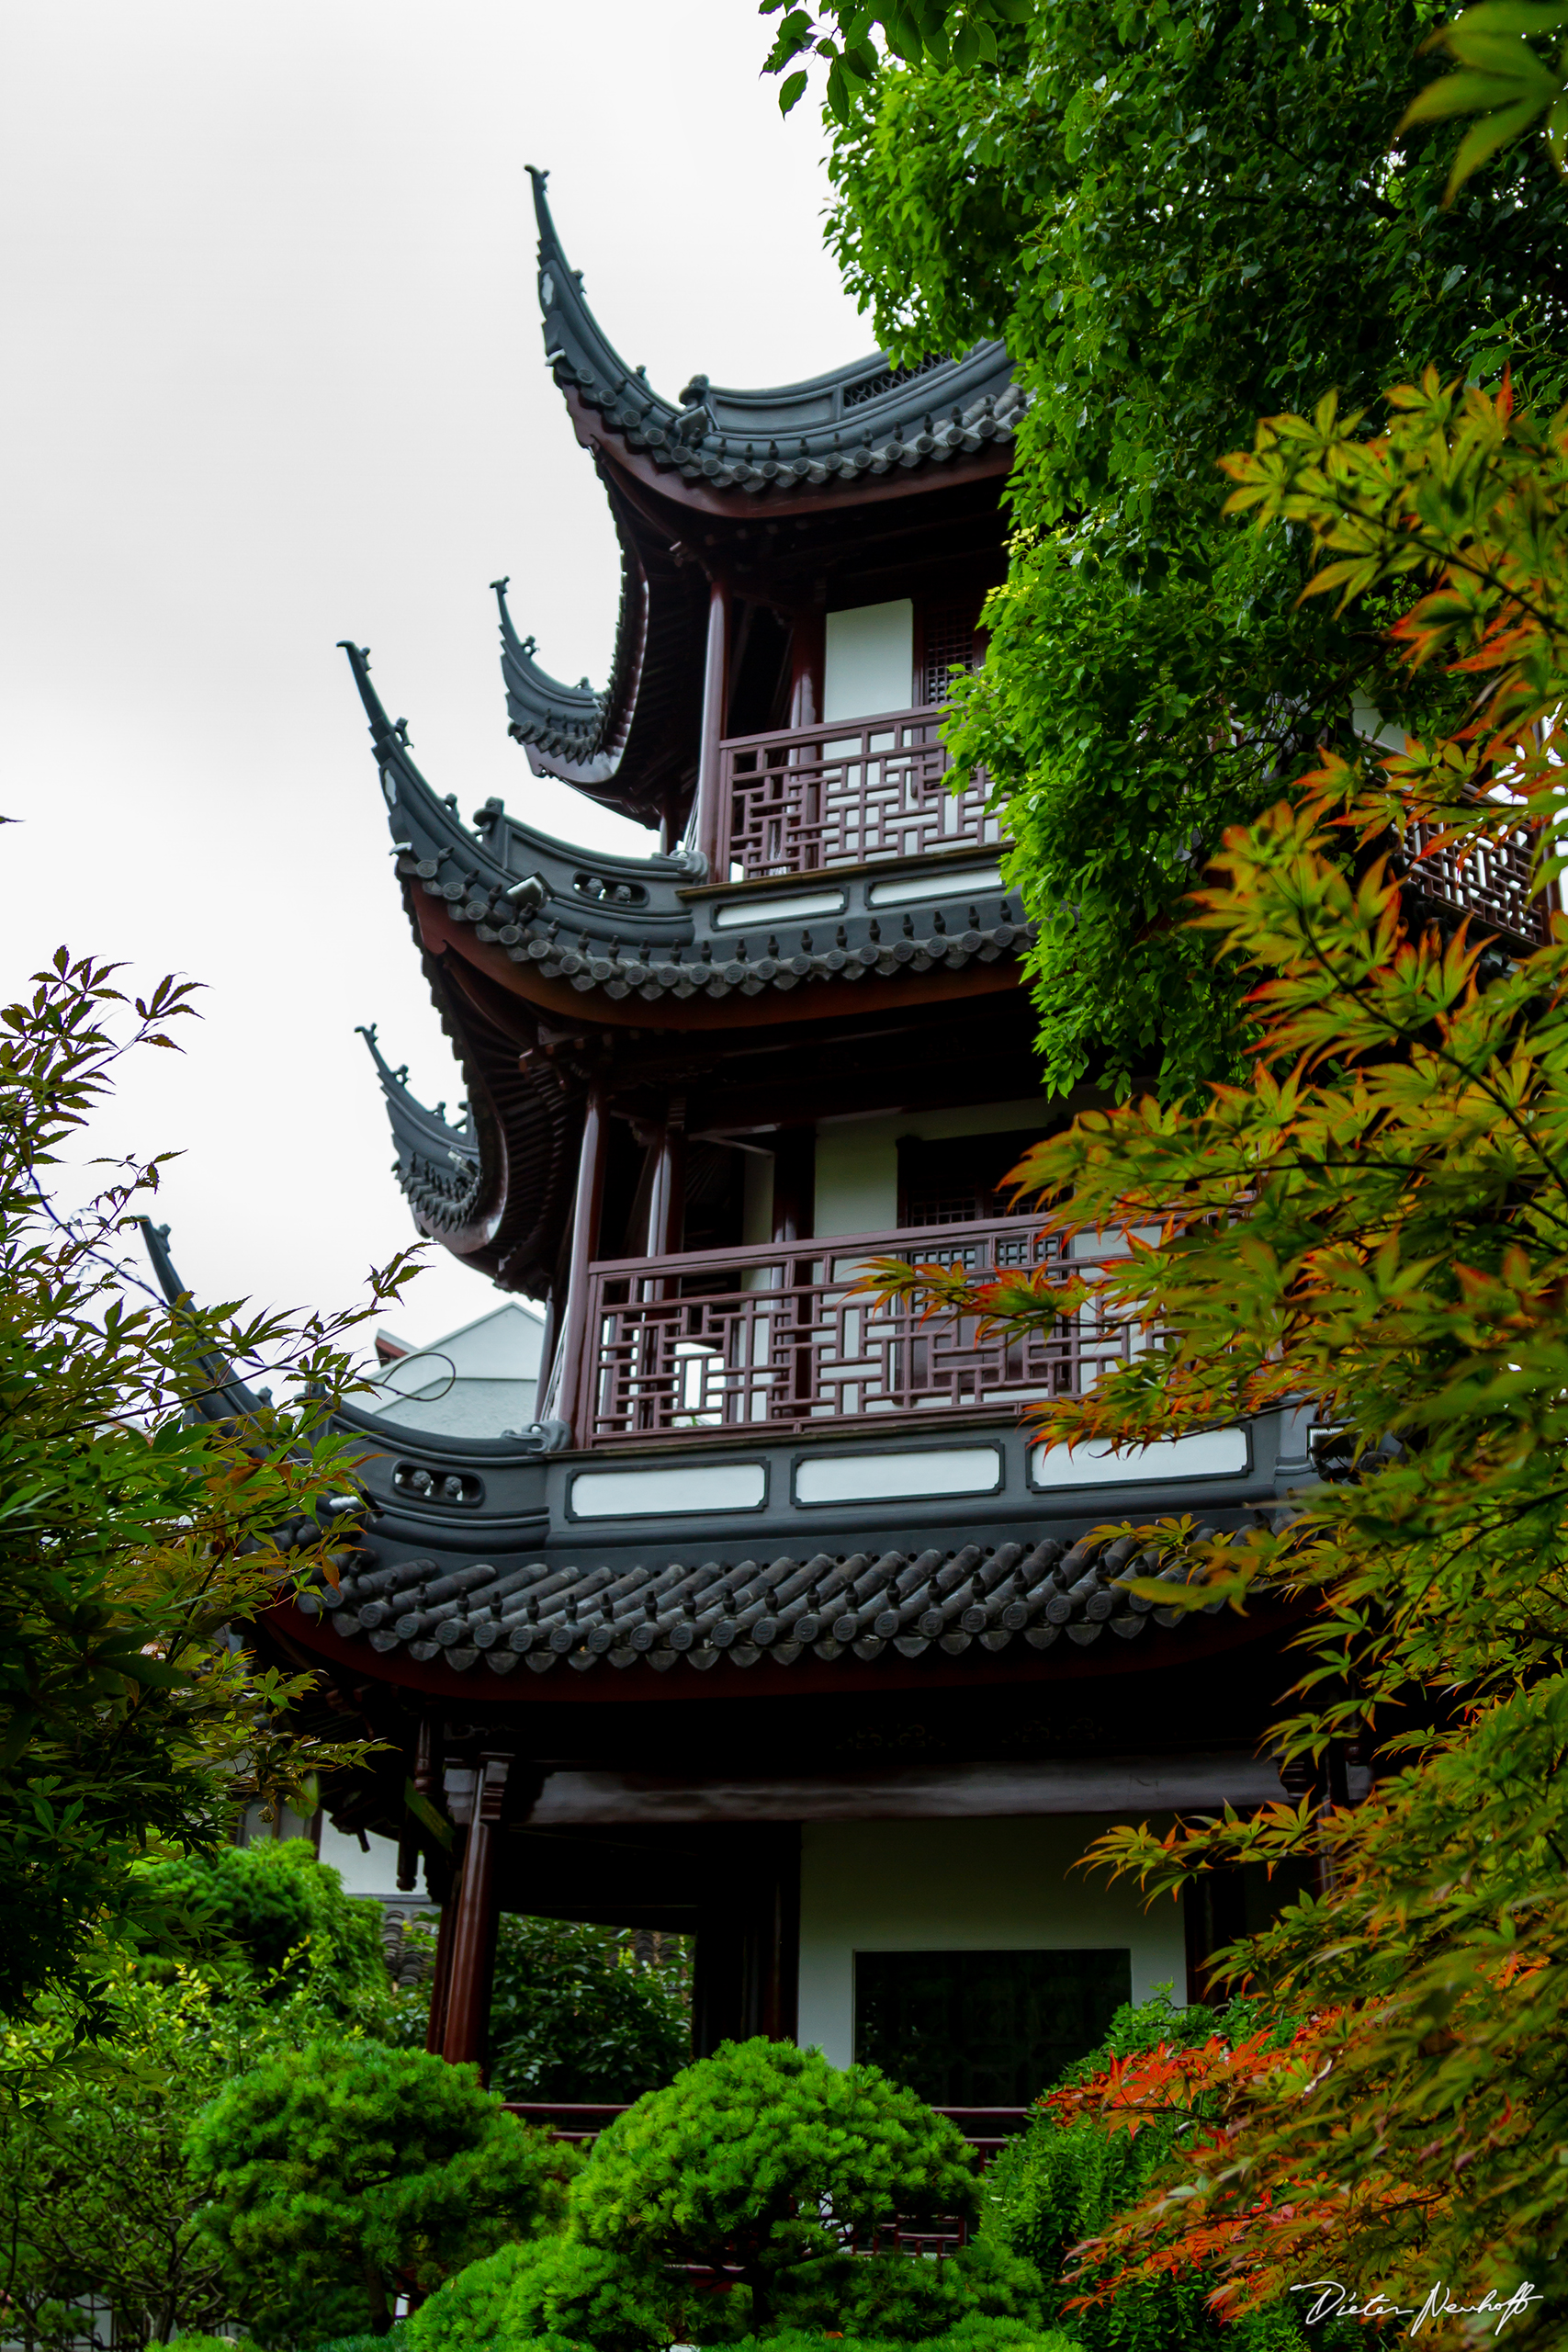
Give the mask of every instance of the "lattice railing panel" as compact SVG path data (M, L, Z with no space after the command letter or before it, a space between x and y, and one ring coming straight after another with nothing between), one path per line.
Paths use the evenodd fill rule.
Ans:
M1532 895L1531 871L1534 839L1530 829L1522 824L1499 840L1483 840L1463 850L1454 847L1432 850L1427 845L1439 838L1439 828L1416 824L1406 836L1407 884L1425 897L1472 917L1475 925L1532 946L1544 944L1550 936L1550 908L1546 894Z
M859 1287L874 1257L961 1267L975 1277L1060 1261L1059 1240L1039 1237L1027 1218L1007 1220L599 1265L591 1269L584 1405L578 1442L592 1444L702 1430L809 1425L1085 1393L1106 1370L1145 1343L1138 1329L1090 1305L1048 1328L1014 1338L981 1333L976 1317L922 1317L902 1305L878 1306Z
M748 878L801 874L847 865L917 857L944 849L1000 843L1000 821L985 808L988 780L976 770L962 795L948 789L949 755L940 740L940 714L924 709L728 741L721 746L722 785L731 811L730 854Z

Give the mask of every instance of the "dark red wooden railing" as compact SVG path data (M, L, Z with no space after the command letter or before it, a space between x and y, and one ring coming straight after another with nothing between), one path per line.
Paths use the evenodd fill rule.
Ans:
M1089 1306L1052 1326L1016 1335L982 1333L975 1317L923 1317L902 1303L879 1306L861 1286L871 1260L884 1256L961 1269L971 1277L1030 1270L1060 1256L1060 1238L1041 1236L1027 1216L594 1264L590 1268L583 1373L574 1421L578 1444L590 1446L690 1432L811 1427L892 1415L918 1416L1087 1391L1104 1370L1143 1343L1135 1325ZM1072 1271L1089 1271L1100 1261L1075 1257Z
M977 770L961 795L949 789L950 757L940 739L942 710L928 707L726 741L718 744L719 830L728 822L729 860L748 880L921 856L948 849L1003 845L1002 820L986 808L990 780ZM1437 827L1414 825L1405 842L1406 877L1412 890L1514 942L1534 947L1548 939L1552 899L1531 889L1532 836L1522 823L1514 833L1459 851L1429 846L1440 837Z
M925 707L723 741L719 747L719 789L728 818L729 857L748 879L798 875L834 867L916 857L952 848L1000 845L1000 820L985 808L988 780L977 771L961 795L949 789L950 757L940 740L941 709Z

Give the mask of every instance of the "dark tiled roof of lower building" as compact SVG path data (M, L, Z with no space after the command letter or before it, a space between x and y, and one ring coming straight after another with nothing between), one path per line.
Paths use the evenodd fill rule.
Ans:
M469 1670L480 1664L497 1675L559 1667L703 1670L717 1663L789 1666L808 1651L820 1660L985 1651L1141 1640L1154 1629L1177 1629L1192 1611L1129 1592L1126 1578L1156 1577L1174 1588L1192 1573L1182 1560L1164 1566L1133 1537L1085 1537L1069 1547L1057 1539L905 1554L661 1564L623 1568L480 1561L452 1570L427 1557L389 1558L369 1545L354 1555L336 1589L322 1586L298 1596L307 1614L326 1616L344 1643Z

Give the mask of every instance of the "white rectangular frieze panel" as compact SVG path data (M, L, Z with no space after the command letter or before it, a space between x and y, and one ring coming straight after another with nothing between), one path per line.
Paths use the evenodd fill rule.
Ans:
M1001 1482L1000 1453L995 1445L826 1456L802 1461L795 1470L795 1500L800 1504L914 1499L996 1491Z
M867 892L867 903L874 908L892 907L997 891L1003 886L999 866L992 865L961 868L950 874L930 867L915 877L872 884Z
M1087 1441L1071 1449L1065 1445L1035 1447L1032 1456L1032 1475L1037 1487L1080 1487L1204 1477L1234 1476L1246 1473L1250 1460L1247 1430L1234 1428L1157 1441L1145 1446L1117 1448L1103 1441Z
M846 896L841 888L723 901L717 908L713 918L715 929L731 930L798 921L842 911Z
M570 1482L570 1512L576 1518L642 1517L749 1510L761 1506L766 1496L766 1467L761 1461L685 1466L578 1472Z

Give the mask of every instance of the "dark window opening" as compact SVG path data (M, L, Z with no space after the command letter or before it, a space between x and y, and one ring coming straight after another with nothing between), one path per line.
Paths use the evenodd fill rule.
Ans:
M743 1154L732 1147L705 1141L688 1143L685 1164L685 1207L682 1246L688 1252L740 1246L743 1226Z
M898 1226L908 1228L986 1220L1014 1214L1029 1214L1032 1202L1015 1207L1007 1177L1024 1154L1046 1131L1050 1121L1043 1115L1038 1129L929 1142L909 1136L898 1141Z
M730 670L726 733L733 739L779 730L788 722L791 634L787 621L770 607L747 602L738 605Z
M1127 1949L855 1953L855 2059L876 2066L933 2105L972 2107L1027 2105L1103 2040L1115 2009L1131 1999L1131 1957Z

